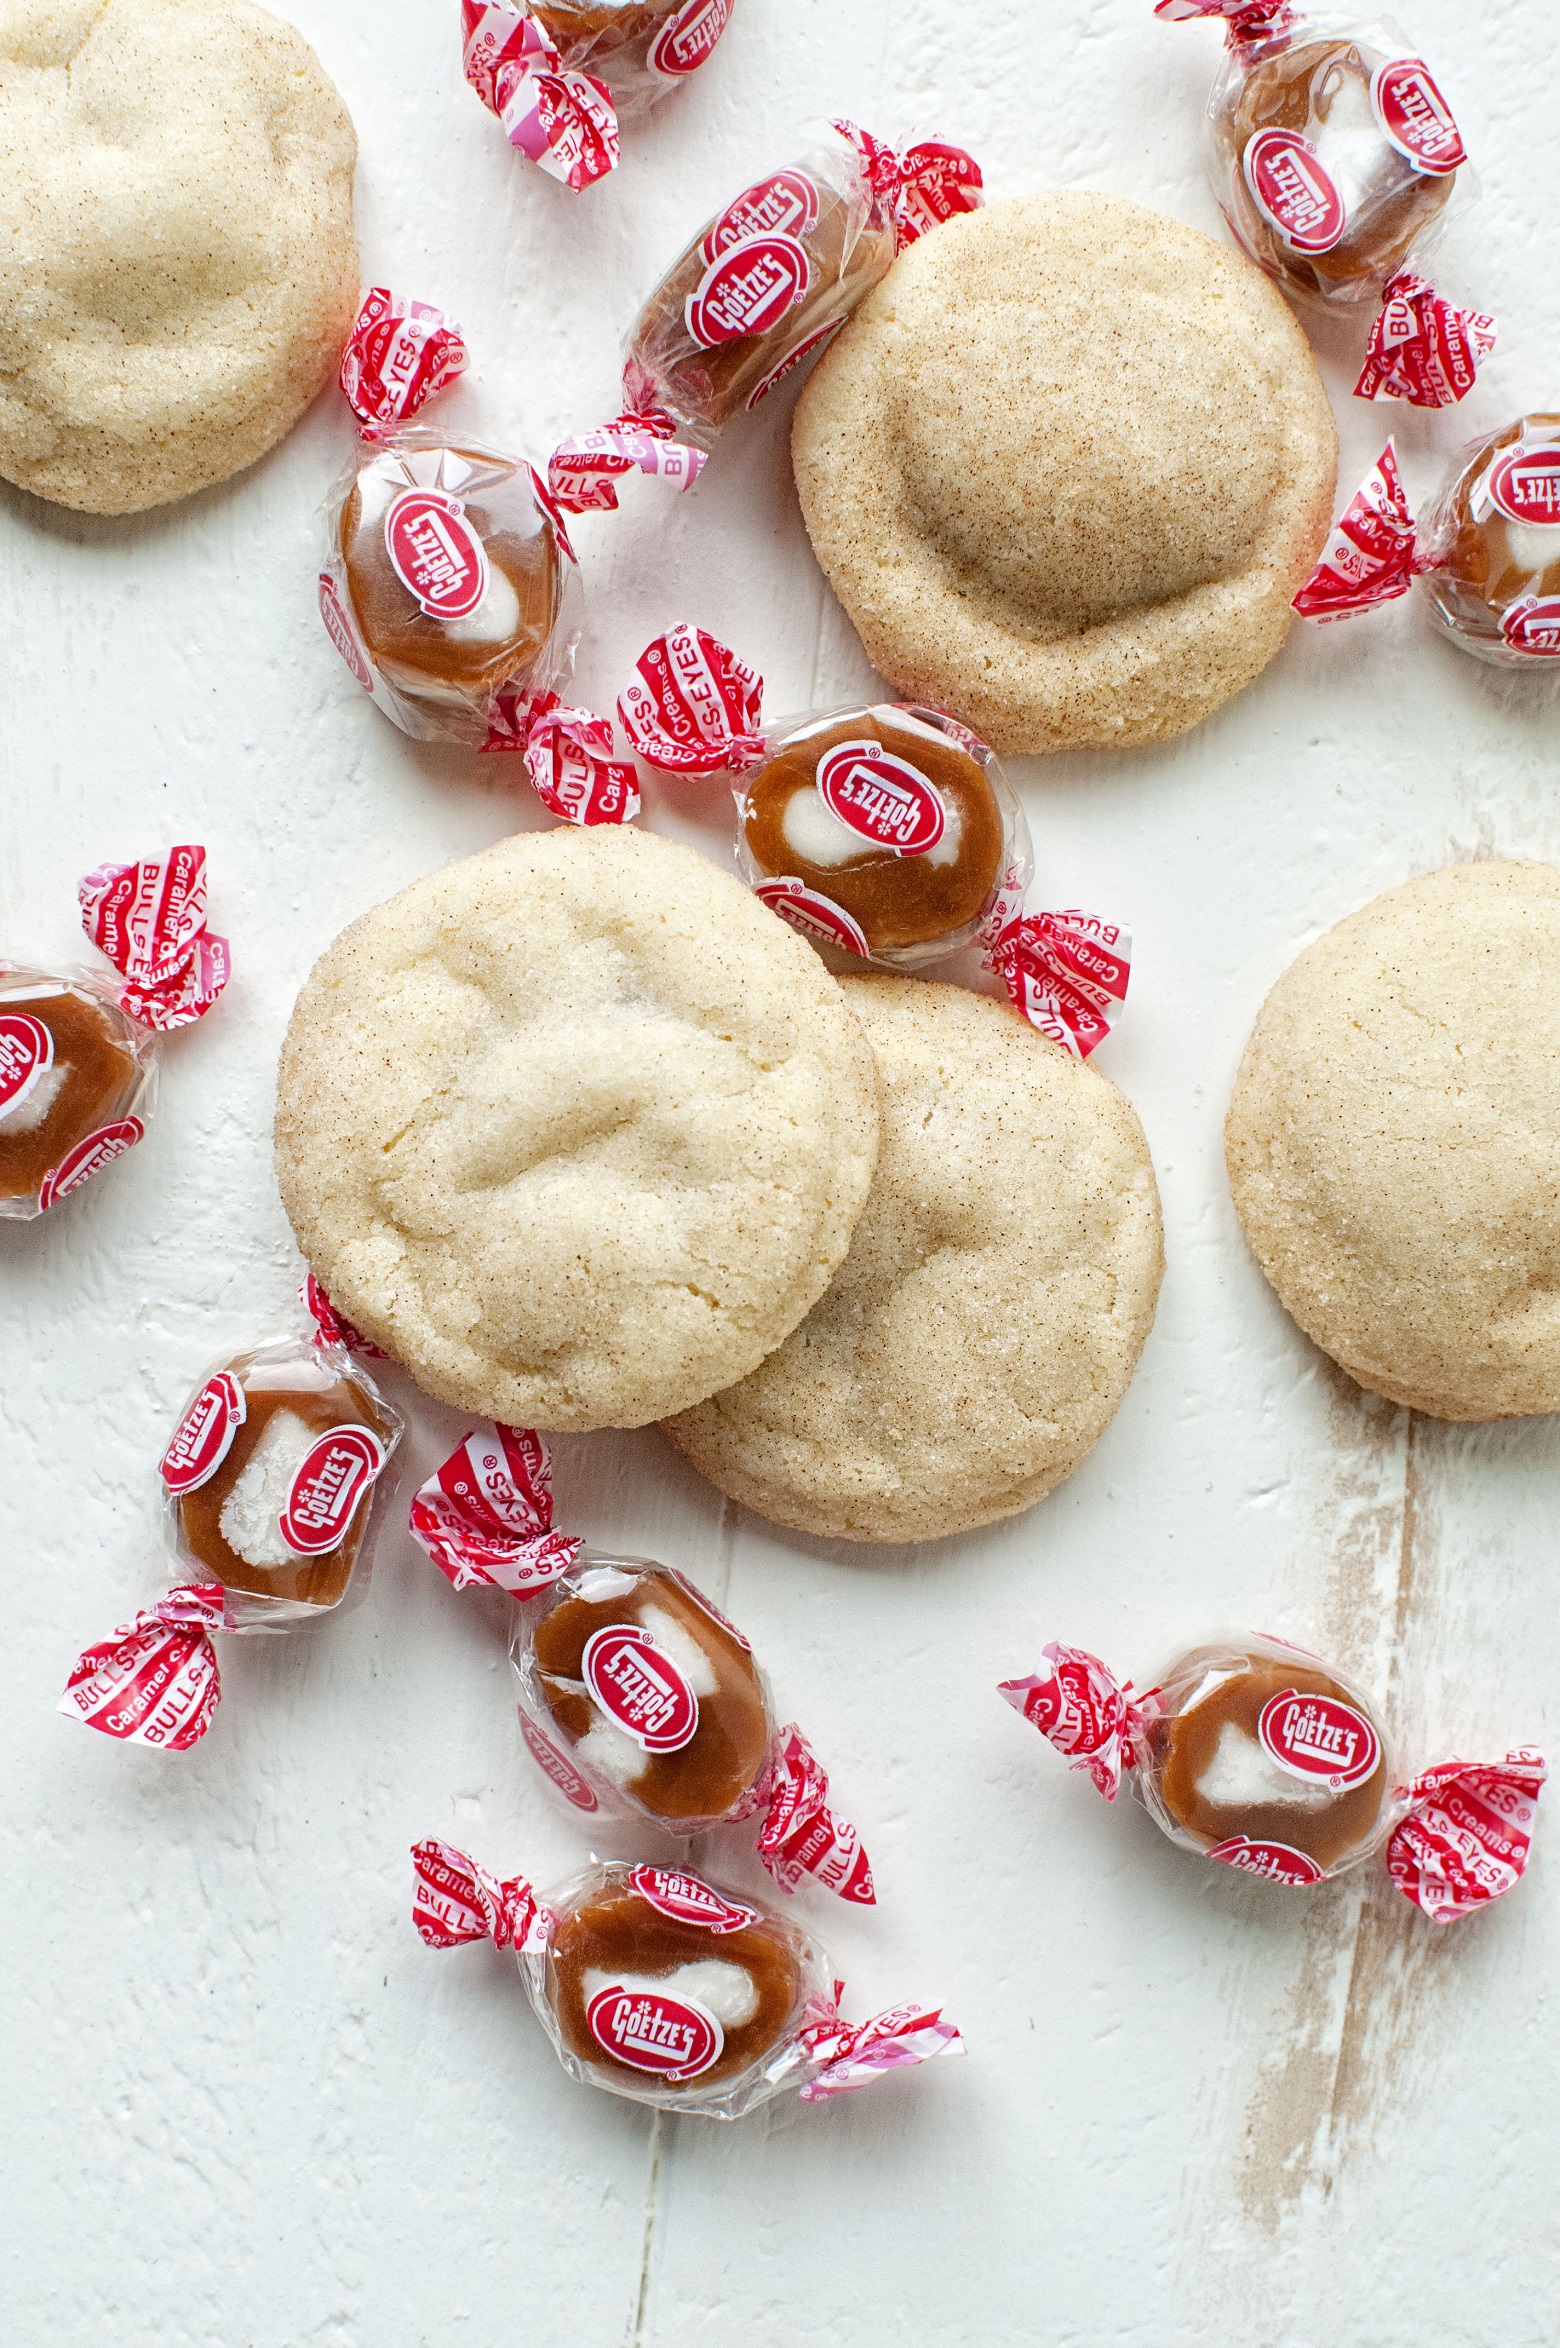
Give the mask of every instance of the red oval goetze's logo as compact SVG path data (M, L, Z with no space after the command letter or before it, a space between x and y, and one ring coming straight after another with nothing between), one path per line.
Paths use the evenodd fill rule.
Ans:
M1323 1879L1324 1871L1309 1855L1283 1844L1236 1836L1208 1850L1207 1857L1272 1882L1296 1888L1311 1885Z
M749 238L776 235L802 240L817 224L821 207L819 189L808 174L787 168L744 190L714 222L701 241L701 254L708 265L734 245Z
M815 352L828 345L842 332L846 319L835 319L807 336L789 352L769 374L763 378L750 395L746 404L749 411L755 409L777 386L791 372Z
M754 894L773 911L804 934L845 949L865 959L871 953L866 937L851 915L832 900L805 886L799 879L787 876L763 881L755 886Z
M727 249L710 266L697 289L687 299L685 317L689 335L700 347L713 348L747 336L760 336L772 331L807 293L812 278L812 265L803 246L787 234L745 238Z
M942 798L926 776L911 763L890 753L877 739L865 738L837 745L820 760L815 775L816 786L828 809L840 822L871 844L887 848L897 857L925 854L941 840L947 823Z
M415 488L400 493L387 510L384 523L385 545L396 573L427 617L450 622L468 617L479 607L487 591L488 569L484 546L458 499L441 492Z
M1520 442L1500 454L1487 477L1486 492L1492 504L1503 515L1517 523L1542 527L1560 527L1560 446L1530 447Z
M644 1865L636 1868L629 1879L633 1888L650 1905L670 1919L722 1934L735 1933L759 1921L759 1910L727 1899L696 1875Z
M283 1540L295 1554L310 1556L325 1554L341 1545L361 1498L383 1470L387 1455L377 1435L367 1427L351 1424L332 1428L313 1445L294 1474L288 1498L279 1519Z
M1554 658L1560 655L1560 597L1526 599L1510 606L1503 615L1501 629L1504 640L1513 650L1529 656Z
M625 2065L676 2083L691 2081L709 2069L719 2056L724 2044L721 2022L704 2006L660 1992L628 1989L611 1984L592 1997L585 2014L591 2034L607 2054Z
M1365 1783L1375 1773L1381 1758L1380 1740L1373 1725L1361 1712L1334 1697L1289 1689L1269 1698L1258 1719L1258 1740L1269 1757L1286 1772L1313 1783L1323 1783L1337 1792Z
M1312 146L1301 134L1276 128L1258 132L1247 144L1243 158L1244 178L1259 209L1287 244L1302 254L1327 252L1341 240L1348 222L1345 200Z
M362 689L372 694L374 687L373 674L349 617L342 604L330 575L322 571L318 580L318 602L321 619L330 640Z
M525 1714L520 1713L520 1724L522 1737L536 1764L571 1804L583 1812L596 1812L600 1806L594 1791L563 1753L547 1739Z
M0 1013L0 1115L19 1106L41 1076L53 1066L54 1050L51 1031L29 1013Z
M245 1422L247 1407L244 1390L230 1372L217 1372L201 1390L182 1417L158 1470L167 1490L178 1498L207 1484L229 1452L239 1426Z
M45 1212L132 1148L144 1137L145 1128L140 1118L130 1117L110 1124L83 1138L56 1167L45 1174L39 1189L39 1206Z
M1409 57L1390 60L1377 67L1372 79L1371 102L1378 122L1387 140L1419 170L1433 176L1451 175L1466 159L1466 151L1455 119L1422 58Z
M599 1629L585 1645L581 1674L594 1700L610 1718L649 1753L668 1753L684 1749L698 1730L699 1710L696 1696L681 1672L644 1629L635 1624L618 1624Z
M685 4L664 22L648 53L650 71L673 80L696 71L712 53L731 17L735 0L685 0Z

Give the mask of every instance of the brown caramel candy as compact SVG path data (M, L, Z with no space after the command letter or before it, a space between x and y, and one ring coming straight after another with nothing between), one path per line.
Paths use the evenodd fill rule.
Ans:
M346 1450L340 1537L325 1551L299 1555L284 1537L283 1518L298 1470L334 1428L367 1429L388 1452L398 1426L372 1391L336 1366L326 1350L283 1346L237 1357L203 1389L185 1418L162 1470L174 1498L180 1554L203 1577L252 1596L330 1608L345 1595L368 1526L374 1480L363 1480L364 1445L354 1436ZM193 1489L176 1492L181 1439L189 1428L197 1444L219 1425L220 1394L199 1418L200 1407L225 1375L241 1390L244 1412L216 1469ZM329 1460L321 1463L329 1476L340 1472Z
M744 190L686 249L643 308L631 338L626 380L633 403L665 408L689 438L707 445L737 411L757 404L775 380L832 326L848 317L889 268L895 249L894 229L843 155L829 166L843 184L835 188L822 169L784 169Z
M22 970L0 971L0 1015L20 1015L45 1029L52 1041L53 1060L8 1109L0 1108L0 1200L35 1200L45 1176L60 1166L77 1143L129 1113L146 1075L137 1057L138 1029L116 1005L69 981Z
M796 1935L778 1919L732 1904L726 1917L743 1919L735 1929L717 1929L665 1913L637 1888L633 1877L675 1883L659 1871L612 1868L560 1916L547 1959L548 1994L562 2039L574 2056L643 2088L650 2078L699 2092L734 2078L767 2057L786 2038L802 2004L803 1976ZM693 1878L696 1894L707 1889Z
M1549 606L1546 649L1551 651L1560 618L1560 415L1536 414L1521 419L1481 445L1442 496L1431 530L1440 561L1423 579L1445 626L1476 649L1509 645L1532 651L1521 608L1536 602Z
M1305 42L1257 63L1238 85L1217 132L1228 149L1235 232L1263 267L1297 295L1332 303L1371 299L1397 270L1449 198L1455 174L1419 170L1386 136L1372 106L1372 76L1378 60L1346 38ZM1296 131L1310 143L1343 206L1342 231L1326 250L1299 250L1258 204L1243 166L1250 140L1266 130Z
M557 47L562 65L605 82L617 101L656 80L649 66L649 52L663 25L683 8L683 0L602 0L538 0L529 10Z
M543 1697L558 1728L582 1766L616 1785L632 1804L668 1823L724 1818L747 1795L764 1766L772 1730L764 1690L750 1652L726 1624L706 1608L682 1578L662 1568L625 1566L589 1566L580 1574L584 1593L561 1595L533 1626L532 1651ZM614 1625L637 1625L655 1644L654 1664L670 1666L697 1708L691 1736L675 1750L646 1749L634 1741L635 1708L616 1678L596 1677L594 1695L587 1684L587 1651L596 1635Z
M409 701L435 714L452 706L477 709L501 687L521 690L550 642L562 603L562 562L552 526L536 502L528 465L473 447L444 447L417 433L406 433L365 461L340 513L338 539L352 614L371 659L388 683ZM461 584L485 561L486 587L474 609L462 610ZM427 608L453 581L452 617ZM456 510L420 509L411 492L427 492ZM407 582L409 576L425 583L422 599ZM418 568L424 548L432 559L427 568Z
M981 762L951 739L901 723L880 712L864 710L794 738L747 781L740 819L745 850L765 877L794 877L850 914L873 951L914 947L944 939L954 943L976 923L996 881L1004 852L1004 820ZM941 838L924 853L903 852L854 830L826 805L817 783L831 752L857 741L875 743L918 775L943 803L944 827ZM867 766L833 786L857 802L872 779ZM881 831L892 827L892 810L878 820Z
M1165 1715L1153 1723L1147 1740L1158 1804L1177 1828L1210 1849L1241 1839L1297 1850L1329 1873L1370 1847L1378 1829L1389 1782L1383 1740L1356 1697L1307 1657L1277 1649L1234 1655L1226 1648L1206 1647L1181 1657L1160 1686ZM1282 1742L1286 1717L1297 1723L1294 1734L1302 1758L1309 1758L1315 1773L1303 1776L1282 1767L1259 1736L1259 1725L1271 1701L1291 1692L1302 1702L1281 1708L1269 1734ZM1329 1737L1343 1773L1375 1751L1375 1767L1360 1782L1333 1791L1325 1770ZM1303 1742L1308 1724L1319 1751ZM1324 1699L1323 1706L1305 1704L1307 1697Z

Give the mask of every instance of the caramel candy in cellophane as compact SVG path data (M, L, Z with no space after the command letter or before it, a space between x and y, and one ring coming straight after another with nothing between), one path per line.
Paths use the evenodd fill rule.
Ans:
M46 1210L140 1140L156 1089L154 1049L151 1033L121 1010L109 988L83 975L56 975L0 964L0 1218L29 1219Z
M1428 594L1439 625L1463 648L1497 665L1529 667L1534 660L1560 661L1560 414L1540 413L1526 416L1483 441L1455 473L1424 520L1421 546L1435 557L1434 566L1420 573L1421 591Z

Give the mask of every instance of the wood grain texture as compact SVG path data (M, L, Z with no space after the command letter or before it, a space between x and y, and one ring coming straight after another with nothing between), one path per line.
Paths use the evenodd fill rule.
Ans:
M64 2348L887 2348L912 2335L951 2348L1490 2348L1549 2348L1560 2326L1553 2178L1559 1870L1544 1822L1531 1879L1501 1910L1444 1938L1359 1883L1293 1901L1191 1862L1129 1805L1111 1813L992 1694L1059 1635L1141 1673L1208 1627L1249 1624L1328 1646L1384 1693L1409 1761L1545 1736L1560 1675L1553 1550L1560 1462L1557 1422L1449 1430L1363 1400L1296 1334L1243 1249L1222 1174L1219 1126L1244 1035L1264 991L1303 943L1381 888L1456 856L1560 854L1560 706L1434 642L1415 610L1303 635L1215 722L1159 751L1017 766L1038 848L1040 902L1119 913L1138 936L1132 1007L1101 1060L1143 1115L1165 1198L1168 1271L1157 1324L1122 1412L1075 1478L1032 1514L955 1544L876 1556L788 1538L726 1506L651 1431L558 1444L559 1519L597 1542L674 1561L732 1607L867 1836L883 1904L867 1915L808 1903L861 2012L908 1992L944 1997L971 2056L814 2112L784 2105L734 2131L656 2120L565 2080L496 1952L424 1953L409 1927L409 1842L438 1832L546 1884L582 1855L518 1748L499 1600L458 1600L403 1539L387 1541L368 1604L312 1639L229 1646L215 1731L183 1763L158 1763L84 1734L51 1709L74 1654L163 1585L151 1473L175 1407L208 1361L294 1325L297 1266L268 1167L274 1057L297 984L345 920L436 864L543 818L485 762L407 744L359 698L313 616L315 512L350 445L331 400L236 484L136 523L98 523L1 494L0 946L75 956L74 882L95 861L203 838L238 970L221 1011L168 1051L163 1106L146 1144L54 1220L0 1232L0 1382L6 1458L8 1959L0 1983L17 2145L3 2255L17 2333ZM634 136L620 177L578 199L521 165L461 82L453 0L295 0L358 123L364 267L464 321L475 369L445 411L470 431L535 449L614 410L620 332L683 235L826 110L896 133L919 121L978 146L995 193L1077 184L1117 189L1215 231L1197 144L1216 36L1154 23L1147 0L743 0L706 74ZM783 395L732 430L697 494L668 509L649 488L579 530L591 601L578 698L608 705L648 636L680 617L711 628L764 669L774 716L861 691L866 665L809 558L788 475ZM1400 0L1460 114L1486 193L1436 257L1445 290L1501 314L1503 339L1465 410L1442 418L1350 406L1347 353L1326 359L1352 485L1393 428L1416 499L1469 436L1560 395L1560 282L1547 257L1560 194L1550 9ZM649 823L726 855L721 793L676 783L646 791ZM464 1424L419 1407L408 1472L427 1472Z

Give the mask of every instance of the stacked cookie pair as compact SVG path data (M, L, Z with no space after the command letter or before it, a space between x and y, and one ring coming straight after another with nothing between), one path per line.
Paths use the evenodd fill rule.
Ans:
M282 1193L304 1254L339 1308L437 1398L503 1423L563 1431L663 1422L672 1441L716 1484L773 1520L813 1534L879 1542L944 1537L1027 1508L1076 1467L1118 1407L1152 1319L1163 1261L1158 1196L1139 1120L1108 1080L1045 1041L1005 1006L956 988L878 975L835 980L813 951L738 883L692 852L636 830L564 830L513 838L421 881L353 924L324 955L302 992L281 1061L276 1137Z

